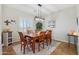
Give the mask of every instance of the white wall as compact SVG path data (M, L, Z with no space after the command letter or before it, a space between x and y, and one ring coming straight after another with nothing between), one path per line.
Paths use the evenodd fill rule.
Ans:
M2 7L0 3L0 56L2 53L2 48L1 41L1 37L2 27L2 23L1 25L2 21Z
M6 27L6 26L4 22L4 21L8 19L13 20L17 21L16 22L16 24L11 24L9 25L11 29L13 32L12 31L13 35L13 42L17 42L18 40L18 31L22 30L23 29L19 28L19 22L20 18L25 18L29 20L33 20L34 18L34 16L30 14L24 12L14 8L8 7L10 6L3 5L3 22L2 20L3 24L3 31Z
M54 13L50 18L49 16L48 20L53 19L51 20L56 20L56 28L53 29L54 37L55 40L67 42L68 40L67 41L68 37L67 39L67 33L72 29L76 31L77 26L76 25L76 10L75 9L77 8L74 7L70 7L72 8L68 8L61 11Z

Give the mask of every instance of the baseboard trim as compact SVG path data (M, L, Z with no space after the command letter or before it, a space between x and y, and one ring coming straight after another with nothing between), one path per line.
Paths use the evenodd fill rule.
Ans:
M68 43L68 41L60 40L54 39L55 41L64 42Z

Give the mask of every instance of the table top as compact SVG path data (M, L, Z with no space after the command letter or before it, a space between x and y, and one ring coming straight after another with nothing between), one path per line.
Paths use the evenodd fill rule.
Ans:
M35 37L40 36L36 33L32 33L28 34L25 34L26 37L26 35L31 37Z
M74 36L78 37L78 35L68 34L66 35L70 36Z

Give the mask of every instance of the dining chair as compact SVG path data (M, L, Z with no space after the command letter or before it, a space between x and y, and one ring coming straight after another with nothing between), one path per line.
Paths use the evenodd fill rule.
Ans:
M51 44L52 38L51 37L52 33L51 30L47 30L46 33L46 35L47 45L50 44Z
M28 49L30 45L30 48L32 48L32 43L33 41L31 36L25 35L25 37L27 41Z
M32 47L32 37L27 35L24 36L22 32L18 32L20 37L21 47L21 51L23 47L24 48L23 52L25 55L25 48L27 45L27 49L33 48Z
M49 46L48 45L48 41L47 36L47 31L42 31L39 33L44 35L44 39L45 45Z
M44 49L45 37L45 33L44 32L40 32L38 40L38 51L40 51L41 44L42 45Z
M22 32L18 32L20 37L21 48L21 52L23 47L24 47L24 50L27 43L27 41ZM25 52L26 51L22 52L25 53Z

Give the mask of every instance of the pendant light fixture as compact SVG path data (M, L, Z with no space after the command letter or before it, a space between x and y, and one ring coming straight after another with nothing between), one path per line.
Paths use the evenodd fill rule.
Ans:
M44 21L45 20L42 16L41 7L43 6L40 4L38 4L38 14L39 15L35 16L34 20L35 18L35 21Z

